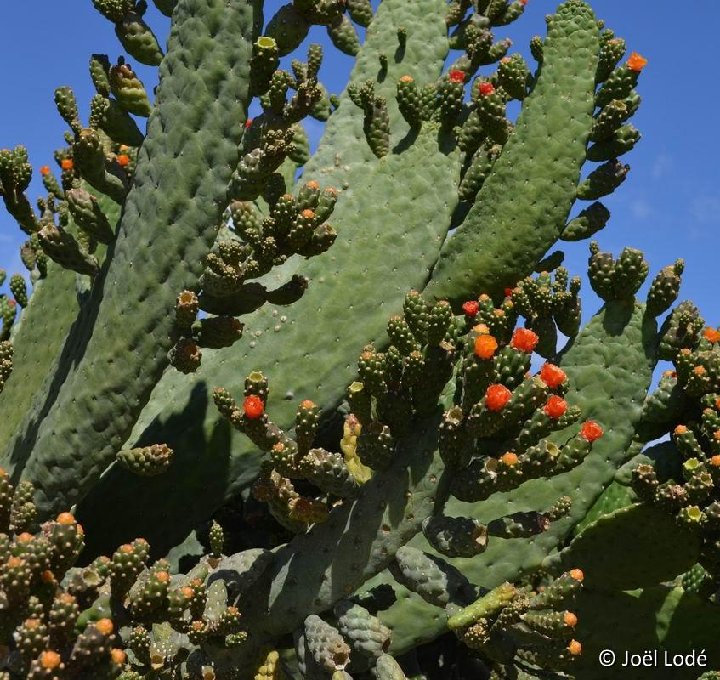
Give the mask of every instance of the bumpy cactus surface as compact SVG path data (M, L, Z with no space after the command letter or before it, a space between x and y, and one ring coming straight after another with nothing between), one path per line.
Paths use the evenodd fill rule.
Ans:
M637 296L651 270L641 251L628 247L616 256L589 243L588 277L603 307L582 325L580 279L565 269L557 241L582 241L602 232L611 215L601 200L626 181L625 157L641 136L629 121L641 103L637 88L646 61L600 21L585 0L564 0L547 19L547 35L532 39L533 65L512 51L502 27L522 18L527 0L294 0L265 20L262 0L153 0L171 24L167 46L152 33L145 0L92 0L114 29L120 44L89 58L94 94L85 121L71 87L58 87L54 102L68 129L54 168L39 168L46 194L34 208L27 195L33 171L24 147L0 150L0 198L27 238L20 255L29 275L0 276L0 679L334 679L604 677L596 656L605 647L707 649L711 663L720 584L720 335L688 300L677 305L683 260L660 269L641 298ZM327 32L326 48L355 58L344 90L330 94L322 82L324 47L306 39L318 26ZM159 86L148 93L132 63L158 66ZM322 139L310 154L309 118L322 122ZM653 390L652 375L661 360L673 364ZM686 667L673 677L696 678L698 669Z

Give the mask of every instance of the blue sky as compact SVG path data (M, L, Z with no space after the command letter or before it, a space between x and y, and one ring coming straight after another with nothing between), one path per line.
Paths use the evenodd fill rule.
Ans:
M625 160L633 166L628 181L606 202L612 213L611 223L598 237L602 248L617 253L626 244L644 249L652 272L682 256L686 262L685 281L681 295L696 300L709 323L720 323L720 300L715 283L720 206L716 160L720 155L720 138L716 132L717 90L717 31L720 26L720 4L714 0L693 0L691 12L679 10L680 4L668 0L596 0L592 3L598 15L619 35L626 38L630 49L640 52L650 60L638 87L644 102L633 122L643 132L643 140ZM93 9L91 0L25 0L5 3L0 31L0 87L4 93L0 116L0 147L26 144L34 168L52 163L52 150L61 145L64 125L53 107L53 89L60 85L71 85L77 92L84 118L92 91L86 65L91 52L107 52L113 59L121 53L111 25ZM514 39L513 49L528 54L527 43L532 34L544 33L544 15L554 9L556 2L530 0L525 16L511 27L496 29L497 37L508 35ZM0 266L11 272L24 272L17 253L23 236L10 217L0 207ZM343 84L352 60L334 52L320 73L330 91L337 91ZM568 244L566 262L573 273L584 273L588 244ZM164 37L169 21L151 11L147 17ZM593 311L599 304L586 285L586 312ZM147 84L153 83L155 69L136 68ZM34 201L42 187L36 178L29 193ZM280 2L267 2L266 16L270 16ZM324 32L315 28L310 40L321 41Z

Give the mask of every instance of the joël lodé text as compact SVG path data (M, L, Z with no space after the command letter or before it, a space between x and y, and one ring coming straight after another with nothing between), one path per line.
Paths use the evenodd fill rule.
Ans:
M694 649L687 653L675 653L669 650L657 649L652 650L645 650L640 653L635 653L630 651L626 651L622 660L621 666L626 667L697 667L702 668L707 667L708 663L707 655L704 649L698 651Z

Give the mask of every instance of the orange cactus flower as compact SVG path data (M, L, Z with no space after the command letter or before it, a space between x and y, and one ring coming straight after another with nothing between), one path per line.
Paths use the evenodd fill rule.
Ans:
M551 395L545 405L544 411L547 416L552 419L558 419L567 411L567 402L557 395Z
M39 171L42 176L47 176L50 172L50 167L46 165L39 167Z
M485 405L488 410L495 412L501 411L507 404L512 396L512 392L508 388L503 385L497 384L492 384L487 389L485 395Z
M50 570L44 570L41 575L41 579L43 583L47 584L51 584L55 582L55 577L54 573Z
M454 83L464 83L466 75L462 70L454 69L449 72L449 80Z
M404 75L398 80L403 83L409 83L414 82L414 79L409 75Z
M301 403L301 407L306 410L310 410L316 407L316 403L311 400L303 400Z
M74 161L70 158L64 158L66 159L62 159L60 164L62 169L65 170L72 170L74 166Z
M41 653L39 658L40 666L45 669L50 670L56 669L61 663L61 659L60 655L56 652L51 650L46 650Z
M482 334L475 339L474 348L474 353L478 358L487 360L493 357L498 348L497 340L491 335L486 334Z
M709 460L711 466L714 467L720 467L720 455L713 455Z
M250 395L244 399L243 408L245 417L251 420L258 419L262 417L264 413L265 407L263 400L258 395Z
M674 432L675 435L682 435L688 432L688 428L684 425L680 424L675 427Z
M528 329L520 327L516 329L513 334L511 343L513 348L528 353L532 352L535 348L539 340L538 334Z
M705 375L707 371L705 367L701 365L700 365L693 367L693 373L697 376L701 376Z
M633 52L630 56L627 61L627 67L632 71L639 73L644 69L648 62L649 61L637 52Z
M123 665L125 663L127 656L125 652L121 649L117 648L113 648L110 653L111 659L113 663L119 666Z
M574 628L577 623L577 617L574 613L570 611L566 611L563 616L563 620L566 626Z
M479 83L478 87L478 91L480 95L485 96L489 96L495 93L495 89L494 85L489 82L485 81Z
M114 626L111 620L107 618L104 618L99 620L95 623L95 627L101 634L106 635L111 635L114 629Z
M547 363L541 368L540 377L545 384L551 389L555 389L561 385L566 381L567 377L564 371L554 364Z
M703 332L703 337L709 341L709 342L714 344L720 341L720 332L712 327L706 327Z
M66 525L70 525L75 523L76 521L73 515L67 511L63 513L59 514L56 520L58 524Z
M306 184L307 188L311 189L311 190L315 191L320 189L320 185L318 181L314 180L309 180Z
M580 431L580 435L590 443L602 437L604 433L602 427L595 421L589 420L584 422Z
M568 572L571 577L575 580L581 583L584 579L584 574L582 570L578 568L574 569L573 569Z
M479 310L479 302L472 300L462 303L462 310L465 315L470 318L474 318L478 314Z
M130 159L128 155L126 154L121 154L116 157L116 159L118 163L121 167L126 167L130 164Z
M169 573L166 571L159 571L155 574L155 578L161 583L168 583L170 579Z
M315 216L315 212L311 209L307 208L309 209L304 209L301 213L302 217L303 217L307 219L313 219Z
M567 649L568 653L572 656L579 656L582 652L582 646L580 642L574 639L569 642Z
M519 462L519 457L513 452L510 451L503 454L499 459L501 463L509 467L516 466Z

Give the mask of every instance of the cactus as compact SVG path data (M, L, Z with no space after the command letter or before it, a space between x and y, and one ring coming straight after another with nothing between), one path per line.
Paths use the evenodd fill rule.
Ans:
M46 194L34 208L26 195L33 171L24 147L0 151L0 198L27 238L20 254L30 278L13 272L0 299L0 501L0 672L7 680L42 678L404 678L438 670L460 677L592 677L591 661L611 635L628 628L637 644L714 643L687 618L711 616L720 583L720 335L689 301L676 305L684 266L679 259L653 277L645 300L637 296L651 269L640 250L628 246L617 257L590 243L588 278L604 307L583 327L579 277L571 277L555 244L594 238L612 221L601 199L621 186L629 174L624 159L641 137L632 123L644 59L603 26L585 0L565 0L548 19L547 35L530 43L537 68L511 50L502 28L523 16L525 0L382 0L293 0L265 22L261 0L154 0L172 26L165 50L146 21L146 0L93 0L128 56L91 55L92 98L87 125L71 87L58 87L53 101L68 130L55 170L40 168ZM356 59L342 93L330 95L320 80L327 49ZM132 64L158 66L159 86L151 93ZM312 154L307 116L323 122L322 139ZM660 359L675 364L651 393L652 373ZM312 28L323 26L328 40L299 49ZM656 631L632 625L655 618Z

